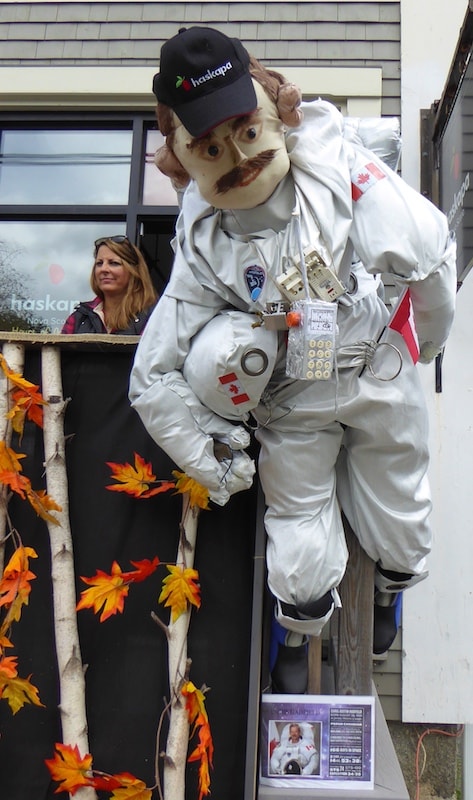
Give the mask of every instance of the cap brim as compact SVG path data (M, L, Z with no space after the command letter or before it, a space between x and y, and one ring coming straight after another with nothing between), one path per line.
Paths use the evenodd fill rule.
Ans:
M197 138L203 136L220 124L229 119L254 112L258 104L255 90L249 73L245 73L231 84L213 91L207 95L202 95L194 100L172 108L190 134Z

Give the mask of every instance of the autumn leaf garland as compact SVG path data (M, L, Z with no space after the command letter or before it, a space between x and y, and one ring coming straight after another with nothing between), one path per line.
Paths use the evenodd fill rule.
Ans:
M22 608L28 604L32 581L36 577L29 567L30 559L38 557L33 548L23 546L18 532L10 531L16 540L16 547L0 579L0 609L5 612L0 628L0 699L6 699L14 715L27 703L42 706L38 690L29 680L18 675L17 657L5 654L7 648L13 647L10 636L12 624L20 620ZM77 747L56 743L54 757L45 761L53 779L59 784L55 792L69 792L72 796L82 787L88 786L100 791L111 791L110 800L151 800L154 787L148 787L139 779L128 773L110 775L92 769L92 755L81 756ZM151 465L134 452L134 465L106 462L111 469L114 483L105 487L110 491L121 492L139 499L146 499L171 490L176 494L187 495L191 509L209 509L209 491L182 472L173 471L174 480L157 480ZM115 560L109 573L97 569L95 576L80 578L90 587L81 593L76 610L91 608L103 623L110 617L122 612L131 585L147 579L160 565L159 557L130 562L135 569L124 572ZM213 743L206 711L204 692L196 688L191 681L186 681L181 688L192 733L199 741L187 760L199 762L199 800L210 793L210 771L213 755ZM24 475L22 461L26 455L17 452L0 440L0 484L27 500L41 518L58 525L60 521L50 512L63 510L44 489L34 490L29 479ZM0 353L0 365L10 384L10 409L6 415L21 442L26 420L43 427L43 406L47 404L37 386L9 368L4 356ZM172 623L191 607L200 608L201 602L198 570L178 565L168 565L158 602L170 609Z

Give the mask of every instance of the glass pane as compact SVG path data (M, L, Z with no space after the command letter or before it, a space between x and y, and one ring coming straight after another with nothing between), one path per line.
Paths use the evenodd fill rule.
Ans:
M65 131L53 130L4 130L1 135L0 160L0 199L3 204L54 205L73 204L92 205L99 204L122 205L128 202L132 140L132 131L112 130Z
M64 321L79 301L92 299L93 295L89 282L94 258L94 241L100 237L125 233L125 223L79 222L60 221L56 222L0 222L0 329L6 331L18 331L60 333Z
M144 176L143 187L143 201L143 205L169 206L177 206L177 196L170 179L161 173L154 163L154 157L157 150L164 142L164 138L160 132L156 130L149 130L146 135L146 146Z

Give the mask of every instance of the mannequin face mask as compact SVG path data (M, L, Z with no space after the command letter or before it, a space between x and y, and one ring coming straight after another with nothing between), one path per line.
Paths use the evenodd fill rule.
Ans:
M234 118L224 122L202 137L194 138L175 117L177 125L172 146L175 155L189 174L195 180L204 199L216 208L227 209L250 209L266 201L289 170L290 164L285 144L283 124L279 118L276 107L259 84L254 81L258 104L256 111L249 115Z

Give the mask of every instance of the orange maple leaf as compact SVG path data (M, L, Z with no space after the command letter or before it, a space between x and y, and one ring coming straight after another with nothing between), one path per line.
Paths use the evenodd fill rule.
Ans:
M22 467L20 459L25 458L25 454L19 454L6 445L5 441L0 440L0 483L8 486L17 493L24 499L26 492L31 485L29 479L21 475Z
M208 722L199 728L199 743L195 749L188 758L188 762L196 761L200 761L199 769L198 773L199 777L199 793L198 800L202 800L203 797L210 795L210 769L213 765L213 743Z
M132 582L136 583L144 580L150 576L157 568L160 563L159 559L156 555L152 560L146 559L139 561L130 561L137 569L133 571L121 573L123 578L126 582Z
M186 612L189 604L199 608L201 604L200 591L200 587L196 582L199 577L197 570L190 568L183 568L179 566L168 565L167 568L170 573L163 581L163 587L159 597L158 602L164 602L164 605L171 608L171 616L172 622L176 621L182 613Z
M189 724L193 726L192 736L197 731L198 733L199 743L188 758L188 762L195 761L200 761L199 772L199 800L204 796L210 795L210 769L213 763L213 752L214 748L208 720L207 712L205 708L205 696L203 691L196 688L192 681L187 681L183 686L181 690L186 699L186 708L188 716Z
M0 483L7 486L22 497L22 499L25 499L26 493L31 489L31 482L26 476L14 471L0 470Z
M184 494L188 492L189 498L189 503L192 508L197 507L205 510L209 510L209 490L199 483L185 474L174 469L172 473L176 479L176 493Z
M12 642L1 632L0 633L0 655L3 653L1 652L7 648L10 648L14 646Z
M19 454L9 447L4 440L0 440L0 469L7 471L20 472L22 471L22 467L20 463L20 459L25 458L25 454Z
M115 789L123 786L123 776L129 777L128 773L112 775L105 773L93 770L93 778L92 782L94 788L100 791L107 791L111 792Z
M0 606L11 607L16 600L21 610L21 605L27 605L31 588L30 581L37 577L35 574L29 570L29 558L37 558L37 554L33 548L20 546L14 552L4 570L2 578L0 581Z
M199 777L199 793L198 800L202 800L203 797L210 794L210 769L213 765L213 743L208 722L203 722L198 729L198 736L199 742L197 746L188 758L188 762L200 761L199 769L198 773Z
M56 793L69 791L73 796L80 787L93 785L91 773L92 757L89 753L82 759L77 746L66 745L56 742L55 747L56 752L53 759L44 759L53 780L61 784L55 791Z
M5 656L0 659L0 674L2 679L9 678L13 678L18 676L17 668L17 656Z
M48 512L52 510L62 511L62 507L55 502L46 492L45 490L34 490L30 487L26 491L27 498L33 508L36 512L43 520L48 521L59 526L60 524L59 520L53 515Z
M0 353L0 366L9 380L15 388L12 391L13 408L6 414L7 418L12 419L12 428L22 436L25 418L29 419L36 423L39 427L43 427L43 415L41 406L47 405L40 391L38 385L32 383L19 374L14 372L8 365L4 357Z
M83 581L92 587L81 592L81 597L76 609L93 608L96 614L103 608L100 618L101 623L114 614L123 612L125 598L128 594L130 583L141 582L154 572L159 564L159 560L156 556L153 560L146 559L136 562L131 562L138 569L128 572L123 572L119 564L115 560L112 565L111 575L97 569L95 576L91 578L81 577Z
M47 405L41 394L38 390L39 387L31 384L31 389L18 388L12 392L12 396L13 406L6 415L7 418L12 420L12 426L14 430L22 436L24 428L25 419L31 420L39 427L43 428L43 411L42 406Z
M88 608L93 608L96 615L103 608L100 618L100 622L104 621L114 614L123 612L124 604L124 599L128 594L129 590L129 586L123 579L122 571L118 563L115 560L112 565L112 573L108 574L101 570L97 570L95 576L91 578L81 577L81 580L92 587L81 592L81 598L77 605L77 610Z
M156 480L156 476L153 474L151 464L146 462L140 455L135 452L135 465L134 467L128 463L120 464L113 462L106 462L108 466L112 469L112 478L120 483L105 486L110 491L124 492L137 498L144 499L169 490L175 488L175 483L170 481ZM150 488L150 484L159 484L153 488Z

